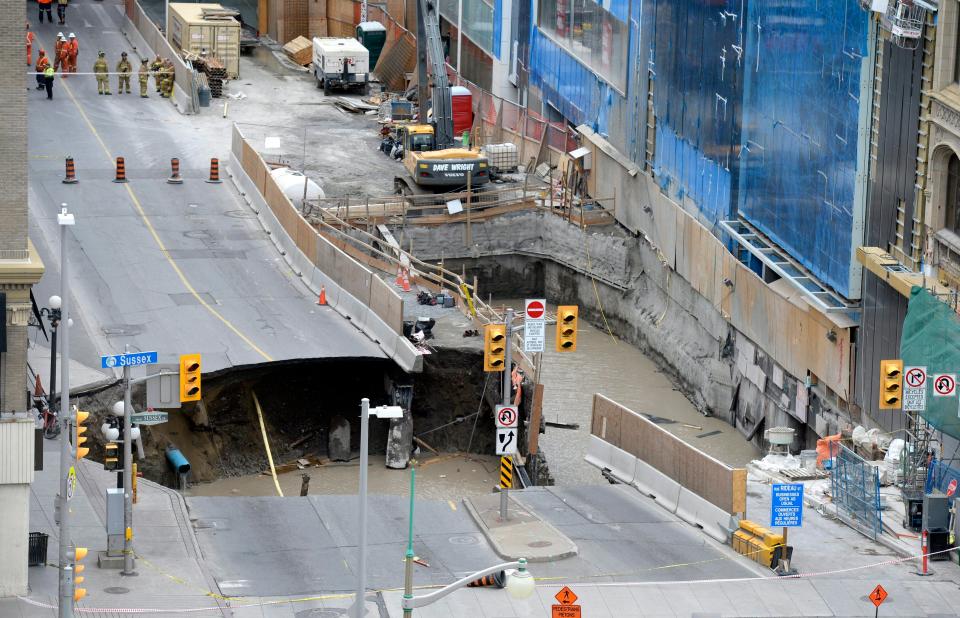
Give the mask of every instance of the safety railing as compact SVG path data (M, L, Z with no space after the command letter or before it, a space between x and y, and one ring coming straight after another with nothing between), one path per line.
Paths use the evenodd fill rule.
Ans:
M882 533L882 521L880 505L880 486L878 469L848 448L838 442L829 442L832 460L831 479L833 500L838 510L848 517L852 527L868 537L875 539Z

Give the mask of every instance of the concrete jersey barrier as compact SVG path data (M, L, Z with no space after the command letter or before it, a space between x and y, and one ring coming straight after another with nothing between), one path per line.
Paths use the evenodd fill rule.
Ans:
M377 276L319 234L305 221L269 175L266 164L243 137L238 128L234 126L229 167L232 178L241 192L257 211L259 220L286 262L309 289L319 296L321 288L325 290L328 305L348 319L380 347L383 352L407 372L422 372L422 356L402 332L403 299Z

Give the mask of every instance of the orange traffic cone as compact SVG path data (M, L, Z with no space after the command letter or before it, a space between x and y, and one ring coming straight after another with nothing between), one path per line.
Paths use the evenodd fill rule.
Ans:
M411 287L409 277L409 269L404 269L403 272L402 284L402 288L404 292L411 292Z
M397 276L395 280L395 285L399 286L397 287L402 287L402 283L403 279L402 274L402 267L398 266Z
M327 301L326 297L325 286L321 286L321 290L318 298L317 305L323 306L327 305Z
M498 588L504 588L506 579L504 571L500 571L494 574L482 577L467 584L467 587L490 587L494 586Z

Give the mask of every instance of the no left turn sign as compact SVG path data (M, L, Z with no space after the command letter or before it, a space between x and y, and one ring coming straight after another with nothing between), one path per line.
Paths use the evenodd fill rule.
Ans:
M935 396L942 397L950 397L956 395L956 376L953 374L935 374L933 378L934 390Z

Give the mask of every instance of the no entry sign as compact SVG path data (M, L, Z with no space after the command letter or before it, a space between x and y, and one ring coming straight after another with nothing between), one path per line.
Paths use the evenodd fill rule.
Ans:
M544 318L545 312L545 301L542 299L527 299L525 311L527 318L534 319L540 319Z

